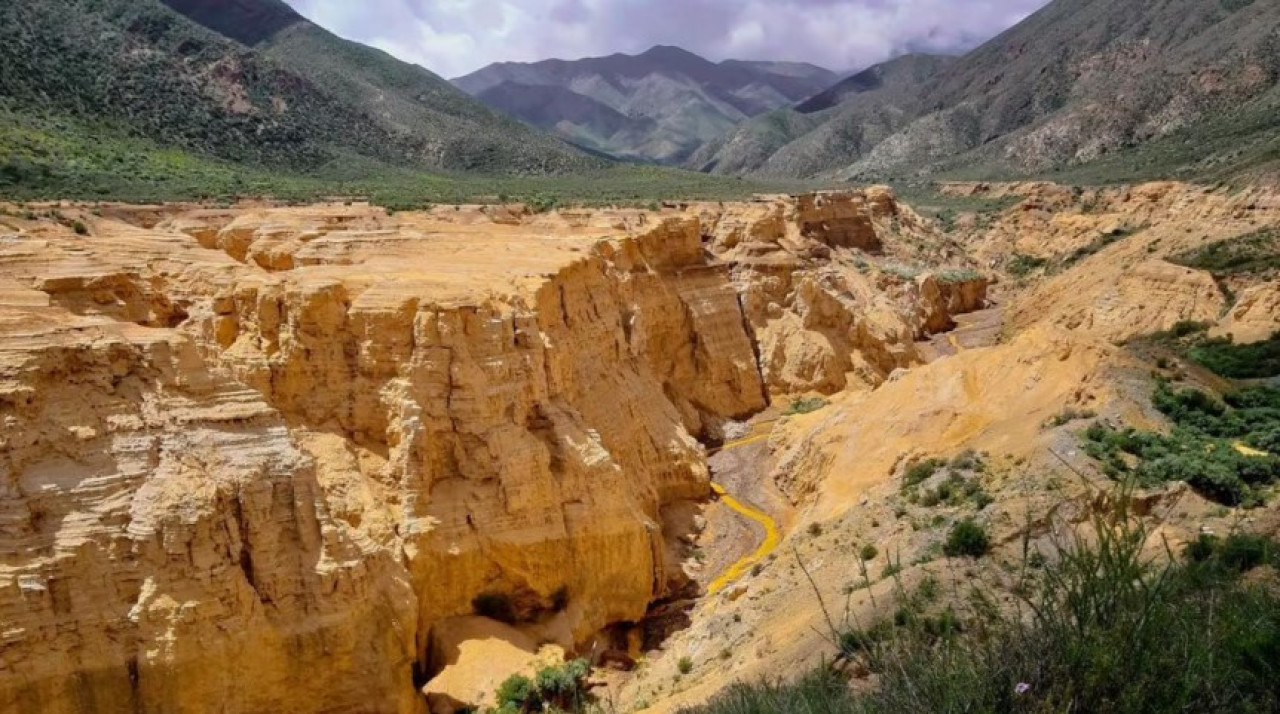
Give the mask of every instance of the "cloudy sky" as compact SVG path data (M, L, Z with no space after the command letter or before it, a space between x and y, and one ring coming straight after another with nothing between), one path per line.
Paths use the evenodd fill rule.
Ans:
M302 14L339 35L376 46L451 79L496 61L533 61L550 58L574 59L620 52L637 53L657 44L677 45L712 59L807 60L836 70L859 69L905 51L959 52L972 47L1022 19L1049 0L360 0L287 0Z

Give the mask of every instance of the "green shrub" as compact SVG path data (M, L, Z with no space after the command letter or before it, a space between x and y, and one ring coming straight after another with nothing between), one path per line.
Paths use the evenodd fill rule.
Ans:
M1194 540L1186 544L1183 552L1184 556L1188 561L1198 563L1204 563L1209 561L1217 552L1219 545L1219 539L1215 536L1208 534L1202 533Z
M687 675L693 671L693 661L687 656L682 656L677 662L677 669L680 674Z
M1188 350L1188 357L1221 376L1236 379L1263 379L1280 376L1280 331L1276 331L1269 339L1254 343L1237 345L1229 338L1206 339Z
M1170 262L1199 270L1206 270L1218 277L1246 274L1257 275L1280 267L1280 230L1267 228L1244 235L1213 242L1170 258ZM1224 0L1224 2L1247 2L1250 0Z
M943 549L944 554L950 557L966 556L976 558L984 556L990 549L990 542L988 534L982 526L972 519L965 519L955 524L950 531Z
M981 472L985 469L985 465L983 461L982 456L972 449L969 449L962 452L952 459L950 463L951 468L956 470Z
M879 552L877 547L872 544L867 544L861 547L859 554L862 561L870 561L875 559Z
M532 714L536 712L552 711L574 713L586 711L592 700L587 684L591 666L585 659L577 659L566 663L541 669L532 680L522 675L512 675L501 684L497 692L498 714Z
M1216 553L1217 558L1223 566L1237 572L1244 573L1268 563L1273 563L1277 552L1275 543L1267 539L1249 534L1233 533L1222 542Z
M497 692L498 705L502 711L511 711L520 712L533 711L535 707L540 706L541 701L533 681L522 675L512 675L502 682Z
M916 486L932 477L937 471L946 465L946 461L941 459L931 458L916 464L908 468L904 475L904 479L903 486L904 490Z

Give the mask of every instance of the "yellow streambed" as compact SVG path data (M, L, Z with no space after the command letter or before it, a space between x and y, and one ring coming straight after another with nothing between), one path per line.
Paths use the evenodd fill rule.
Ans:
M719 497L721 502L737 513L760 524L765 529L765 538L759 547L751 554L738 560L707 586L707 595L714 595L747 572L751 567L770 554L780 544L780 534L776 522L768 515L739 501L727 492L723 486L717 483L711 483L712 489ZM748 438L726 444L719 450L728 450L766 439L767 435Z

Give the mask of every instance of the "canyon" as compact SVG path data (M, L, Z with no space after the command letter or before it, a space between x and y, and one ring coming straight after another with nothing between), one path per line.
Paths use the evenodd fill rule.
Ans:
M422 213L394 213L364 205L269 206L45 206L39 214L7 209L0 241L0 414L3 424L0 711L207 711L214 700L223 711L427 711L420 689L449 665L482 613L514 624L530 641L589 652L610 625L642 620L650 604L689 588L667 519L673 507L710 496L705 444L723 440L725 425L760 412L781 394L869 390L922 360L916 342L985 304L987 280L974 272L907 274L896 262L962 265L958 248L886 190L868 189L732 204L689 204L652 211L584 209L537 215L521 207L442 207ZM436 694L432 708L462 705L449 694Z
M614 710L666 712L700 704L733 683L802 673L831 657L830 617L871 622L902 591L941 577L1012 593L1018 551L1049 548L1103 507L1112 484L1078 442L1085 422L1163 430L1151 385L1172 378L1220 392L1232 386L1155 338L1194 325L1208 335L1260 343L1280 329L1272 242L1280 223L1280 193L1164 183L1080 189L1045 183L940 185L943 199L973 207L948 220L926 217L883 187L636 209L450 205L409 213L357 203L196 205L51 204L3 207L0 235L0 712L452 712L488 706L505 676L581 656L595 664L594 685ZM1181 482L1138 495L1158 542L1176 548L1203 532L1280 532L1276 508L1225 508ZM995 555L974 562L940 557L939 526L967 514L970 504L927 504L904 497L907 471L937 460L976 484Z

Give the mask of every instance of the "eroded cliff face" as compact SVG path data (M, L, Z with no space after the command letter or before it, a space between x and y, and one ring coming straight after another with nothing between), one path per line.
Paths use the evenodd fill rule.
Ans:
M0 554L0 711L111 711L279 711L424 711L420 686L443 664L431 656L434 624L475 611L478 596L569 649L613 622L639 619L652 601L684 586L684 575L664 555L663 506L708 494L703 438L717 438L722 422L759 412L775 395L876 383L917 359L912 342L984 300L985 280L944 284L930 274L907 279L884 266L905 235L924 247L937 237L882 190L648 213L591 211L538 217L507 208L395 215L360 206L241 210L111 209L81 238L52 220L6 222L0 241Z

